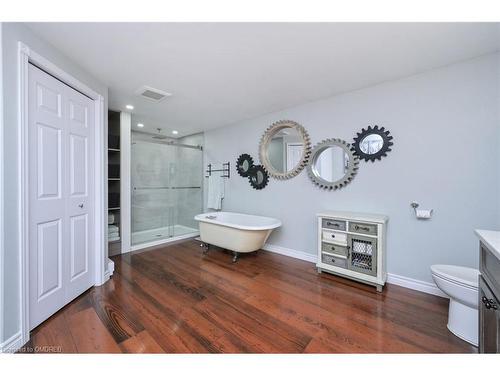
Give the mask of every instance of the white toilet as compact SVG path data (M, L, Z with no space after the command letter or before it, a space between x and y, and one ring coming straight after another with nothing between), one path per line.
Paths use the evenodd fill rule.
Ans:
M447 295L450 299L448 321L447 327L453 334L475 346L478 346L478 293L479 271L475 269L465 267L449 265L431 265L431 272L437 287Z

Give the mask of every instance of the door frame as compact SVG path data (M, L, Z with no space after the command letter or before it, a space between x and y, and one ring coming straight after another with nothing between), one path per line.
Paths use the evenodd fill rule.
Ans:
M105 218L105 195L106 191L105 180L105 134L104 97L51 62L22 42L18 42L18 136L19 142L18 156L19 160L18 175L18 180L20 191L18 203L20 259L20 315L21 319L20 324L23 344L29 340L30 327L29 320L29 191L28 178L29 174L28 113L28 73L29 63L32 63L57 79L87 96L94 101L95 115L94 144L95 159L94 174L94 204L95 220L94 236L91 246L94 252L95 266L94 285L102 285L109 277L106 258L105 226L107 222Z

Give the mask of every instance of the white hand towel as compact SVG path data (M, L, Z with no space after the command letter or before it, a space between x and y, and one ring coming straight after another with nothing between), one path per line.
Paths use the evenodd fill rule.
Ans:
M112 225L108 225L108 233L118 233L119 231L119 230L118 226Z
M225 178L222 178L222 172L212 172L208 179L208 191L207 208L211 209L220 210L222 209L222 200L224 197L224 182ZM212 165L212 169L222 169L222 165Z

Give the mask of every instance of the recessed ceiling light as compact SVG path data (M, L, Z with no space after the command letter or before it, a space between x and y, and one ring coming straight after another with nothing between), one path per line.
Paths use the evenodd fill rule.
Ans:
M173 130L172 133L172 134L177 135L178 133L178 131L177 130Z
M144 126L144 124L140 123L139 124L138 122L137 127L143 128Z
M126 105L126 109L131 110L135 109L134 108L134 106L132 105Z

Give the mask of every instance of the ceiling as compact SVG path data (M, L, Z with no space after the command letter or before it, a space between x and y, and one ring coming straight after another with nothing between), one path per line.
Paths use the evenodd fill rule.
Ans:
M133 104L134 121L144 123L144 130L154 131L159 126L168 134L175 129L181 136L233 123L285 108L415 74L499 50L499 25L493 23L225 23L28 23L29 27L109 87L109 108L124 111L126 104ZM152 103L134 93L144 84L173 94L159 103Z

